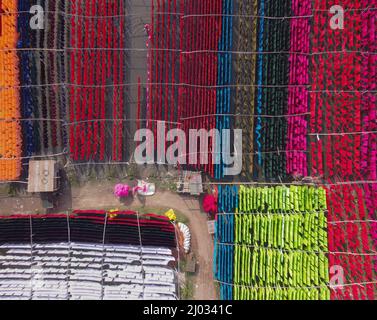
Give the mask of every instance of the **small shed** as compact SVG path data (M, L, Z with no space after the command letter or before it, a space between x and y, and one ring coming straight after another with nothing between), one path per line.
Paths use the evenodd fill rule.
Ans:
M202 176L201 172L184 171L179 180L177 183L177 189L179 193L188 193L192 195L199 195L203 193L203 187Z
M56 160L34 160L29 162L28 187L28 193L50 193L54 192L58 190L58 166Z

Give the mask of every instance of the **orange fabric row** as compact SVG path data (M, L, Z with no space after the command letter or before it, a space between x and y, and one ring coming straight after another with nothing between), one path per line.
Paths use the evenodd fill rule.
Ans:
M0 37L0 181L10 181L19 179L21 168L21 129L19 121L20 115L19 91L16 87L19 85L18 74L18 59L16 49L18 36L17 29L17 16L13 13L17 11L17 0L2 0L2 10L4 13L1 20L2 24L2 31ZM9 51L3 49L10 49Z

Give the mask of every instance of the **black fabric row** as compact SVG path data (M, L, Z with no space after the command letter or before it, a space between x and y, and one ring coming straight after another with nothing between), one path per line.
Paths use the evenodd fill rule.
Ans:
M85 218L70 218L68 222L66 217L52 218L54 217L42 218L18 217L0 219L0 244L9 243L45 243L68 242L68 241L101 244L104 239L106 244L140 245L140 241L143 246L159 246L172 248L176 246L175 233L174 228L169 221L158 221L158 224L153 220L143 220L140 226L140 237L139 234L139 226L134 224L136 218L129 216L129 223L117 223L113 221L105 224L105 220Z
M263 73L257 73L258 83L266 87L262 87L258 89L257 108L257 112L263 115L276 116L287 115L288 107L289 61L289 54L280 52L290 52L290 19L260 19L259 32L260 34L263 27L263 36L259 38L259 48L268 54L260 54L257 68ZM283 117L279 117L271 118L262 116L258 119L260 127L256 136L256 146L261 154L255 162L257 175L260 179L276 179L280 176L283 179L287 179L286 168L286 156L284 152L286 150L287 120ZM273 17L278 17L291 16L291 0L282 0L280 1L265 1L264 11L262 15ZM261 39L263 39L263 44L260 43ZM283 151L279 154L278 150Z

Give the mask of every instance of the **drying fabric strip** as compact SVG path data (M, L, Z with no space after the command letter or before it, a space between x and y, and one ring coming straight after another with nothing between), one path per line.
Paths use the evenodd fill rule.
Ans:
M376 23L376 12L367 8L377 4L373 1L343 1L343 6L347 9L344 30L335 30L323 27L330 21L327 11L319 11L330 7L333 3L329 1L315 1L315 9L312 42L312 51L315 53L347 50L347 53L329 53L325 55L313 55L312 59L311 128L312 135L311 146L312 175L318 176L329 182L346 181L376 181L376 135L373 133L359 134L376 130L376 102L375 95L367 91L376 89L376 60L375 55ZM372 252L376 252L376 244L377 224L369 221L376 220L377 196L376 184L360 184L329 187L327 191L329 212L329 249L333 252L354 252L360 254L352 255L334 254L330 256L330 267L341 267L348 283L362 283L374 281L377 273L377 255L373 256ZM375 285L365 285L337 289L332 291L332 299L341 300L357 300L374 299L376 292ZM335 223L339 221L347 221L343 223ZM373 54L365 53L360 52L373 52Z
M235 67L235 78L237 84L244 84L251 85L251 87L240 86L235 89L235 114L241 115L236 117L234 127L243 130L243 174L252 176L254 164L254 117L252 116L255 112L255 99L256 91L255 87L256 73L256 67L257 55L252 55L241 54L236 56ZM235 27L239 29L236 33L237 51L242 52L257 52L257 18L250 18L244 16L257 16L258 12L258 0L243 0L239 1L238 10L240 16L238 26L235 22Z
M69 76L70 80L69 93L69 135L71 156L74 161L100 161L111 160L115 162L125 160L126 154L124 147L126 132L124 125L125 116L126 74L125 62L128 54L125 49L127 41L125 33L126 22L125 17L126 7L123 1L81 1L71 0L69 6L66 10L69 14L66 22L69 26L70 40L70 48L65 48L66 54L70 56Z
M19 34L19 40L17 44L20 67L20 97L22 120L22 124L24 143L23 156L28 157L38 154L62 153L66 145L65 128L62 124L65 119L65 110L66 102L64 89L60 84L65 82L66 67L66 59L63 50L66 44L67 30L63 13L65 9L66 2L62 0L41 1L40 5L45 11L43 21L38 20L39 23L43 23L43 28L31 29L29 9L35 4L30 0L19 0L17 25ZM27 165L28 161L25 159L23 164Z
M153 0L151 6L151 25L146 26L148 34L148 59L149 63L148 70L147 110L146 111L147 117L146 128L150 129L153 133L155 138L153 146L149 146L149 151L158 150L157 162L164 163L164 156L170 144L157 144L158 129L158 124L164 125L164 135L169 130L177 128L178 114L178 104L180 88L175 85L177 74L181 72L180 67L180 59L178 50L182 44L182 36L179 32L183 22L179 20L178 12L185 7L179 5L177 0Z
M179 3L172 0L154 0L152 4L152 24L148 29L150 36L148 43L149 51L149 58L148 119L158 120L165 125L166 130L177 127L176 121L183 124L177 126L185 131L187 140L190 135L190 130L198 131L203 129L209 132L214 129L230 129L233 118L226 116L232 113L231 107L232 93L230 86L232 82L232 54L225 51L232 51L233 45L233 0L204 0L199 2L190 0L186 0ZM224 177L224 159L220 152L227 138L211 136L208 142L208 150L201 149L201 144L190 139L185 157L185 162L196 169L200 169L215 178L220 179ZM165 163L163 158L171 143L157 145L157 121L147 121L147 127L153 131L155 139L154 147L157 151L157 163ZM175 14L167 15L160 12L167 12L180 13L188 16L178 22ZM178 73L180 86L169 86L174 82ZM182 51L178 55L175 51L178 47ZM225 151L232 154L233 149ZM176 96L178 100L177 106L175 100Z
M221 16L226 4L221 0L205 0L198 2L190 0L186 0L182 6L181 12L187 15L194 15L182 20L181 29L181 41L180 45L183 52L180 55L180 83L184 84L179 88L178 111L179 121L183 123L183 128L188 138L190 129L200 130L204 129L209 131L216 128L217 124L217 120L216 116L219 96L219 92L215 87L218 83L222 55L216 53L221 47L220 43L224 29L223 24L224 20ZM192 140L189 146L193 153L187 157L187 162L191 162L196 169L202 170L211 176L215 176L215 171L214 160L220 163L219 154L215 153L213 158L212 152L217 152L216 148L220 146L220 141L215 141L212 137L209 142L209 152L200 153L199 146L195 147ZM215 16L194 16L206 14L212 14ZM208 158L207 164L203 159ZM212 146L215 142L215 151ZM196 160L196 165L191 161Z
M333 252L349 252L368 253L375 252L375 245L373 242L375 236L370 229L376 229L376 223L372 223L366 222L374 218L374 212L368 210L364 203L364 200L371 186L365 185L359 186L339 186L328 189L329 225L329 249ZM375 262L377 255L348 255L334 254L329 257L330 261L330 266L337 266L342 268L348 282L360 283L373 282L377 273L375 269ZM332 299L337 300L359 300L374 299L376 291L375 285L370 284L365 286L355 286L344 288L340 288L332 292ZM355 221L352 223L330 224L334 221Z
M217 99L216 114L221 115L216 118L217 128L222 134L222 130L231 129L231 120L234 121L226 114L231 114L231 105L232 89L228 86L232 84L232 56L231 52L233 48L233 0L222 0L222 7L223 16L222 21L222 31L218 49L219 50L218 57L218 76L217 85L221 87L217 89ZM224 177L224 153L231 153L233 150L227 150L223 147L230 145L230 141L226 140L231 138L223 134L217 144L217 151L221 150L221 154L216 154L217 159L215 169L215 178L220 179Z
M311 98L311 127L312 133L337 133L358 132L362 131L361 120L361 106L365 96L361 92L362 55L356 51L362 51L361 40L361 11L353 10L347 13L349 21L344 30L334 30L323 26L328 24L329 16L327 12L316 11L314 18L314 28L312 40L312 53L347 50L351 51L344 54L340 53L333 53L313 55L312 60L312 78L313 84ZM342 181L362 179L360 162L361 158L360 148L361 144L361 134L354 135L326 135L322 137L312 136L312 151L313 175L323 176L327 180L332 180L340 177ZM330 7L330 1L317 1L317 9L325 9ZM347 1L347 8L360 8L360 4L352 1ZM350 92L335 93L342 90L359 91L354 93Z
M21 171L21 148L22 140L20 123L16 120L20 118L20 102L19 89L15 87L19 85L19 60L17 54L14 50L17 46L18 37L17 28L17 16L15 13L17 10L17 0L1 0L2 18L2 25L0 37L0 100L1 104L0 113L0 181L9 181L16 180L20 177Z
M220 282L221 299L250 300L330 300L328 249L326 204L326 191L322 188L317 188L305 186L251 188L243 186L238 187L230 186L218 186L218 197L219 212L216 221L214 269L215 278Z
M20 90L20 97L22 118L25 119L32 118L35 105L35 96L33 96L33 91L29 85L31 85L33 81L33 52L21 51L18 53L20 62L20 84L24 86ZM18 48L29 48L36 44L33 43L31 28L29 26L29 14L25 13L31 8L31 1L25 0L18 0L18 7L19 11L23 11L25 12L18 15L18 31L19 35ZM34 125L32 121L24 121L22 125L24 141L24 146L23 155L27 157L33 155L37 148L36 144L37 138L34 134Z
M0 275L0 298L16 300L115 300L142 300L146 299L173 300L178 299L176 261L174 254L176 246L175 235L175 228L168 218L151 214L138 216L134 211L110 212L90 210L86 211L76 211L71 214L0 216L0 266L2 271Z
M377 137L376 133L361 136L361 173L367 179L373 181L377 181ZM366 10L361 13L362 29L362 51L367 52L377 52L377 12L370 10ZM362 103L362 131L372 132L377 130L377 99L375 94L369 93L365 93ZM362 67L362 71L361 86L364 91L377 89L377 55L371 54L363 56ZM365 198L366 206L371 217L373 220L373 214L377 209L377 185L373 184L365 187ZM377 224L370 225L374 246L377 249ZM361 6L373 8L377 5L377 0L372 0L368 1L364 0ZM375 269L377 273L377 256L375 260Z
M290 75L289 64L289 54L279 52L289 52L291 44L290 35L291 21L282 19L264 19L263 52L278 52L269 54L261 54L263 72L261 85L266 87L260 88L262 93L261 102L261 113L264 115L286 115L288 110L288 87ZM260 141L262 145L261 152L279 151L287 149L287 133L288 123L286 117L275 117L271 118L261 117L261 134ZM263 153L260 171L261 177L268 179L286 179L287 175L286 170L286 152ZM265 7L265 15L275 17L292 16L291 1L283 1L276 2L266 2Z
M256 115L262 115L262 88L260 87L263 83L263 56L258 54L257 71L257 83L258 87L257 92L257 102ZM259 0L258 13L259 18L258 33L258 53L263 52L264 33L264 29L265 1L263 0ZM262 167L262 157L261 153L262 148L260 138L261 140L261 133L262 125L260 116L256 120L255 137L255 141L256 149L258 153L257 158L257 163L258 167Z
M160 246L176 248L175 235L175 230L168 218L151 214L138 217L136 212L130 211L118 211L112 212L106 215L106 211L87 210L89 211L75 211L67 217L67 215L23 216L0 217L0 244L24 242L29 239L31 234L30 227L31 222L33 242L43 243L58 242L64 242L68 240L66 235L70 234L70 240L73 242L93 243L102 244L105 238L105 243L118 244L140 245L140 241L143 246ZM106 224L106 231L104 239L104 227Z
M9 243L0 245L1 252L0 263L2 270L0 277L0 300L157 300L176 300L178 295L177 288L177 274L175 270L176 260L171 249L157 246L151 247L122 244L90 244L83 242L70 242L67 238L61 242L42 243L26 241L15 244Z
M289 85L292 85L288 89L288 115L303 114L309 112L309 95L308 88L303 86L309 84L309 58L307 55L310 51L310 18L301 18L292 18L290 27L291 39L290 51L295 53L290 55L289 60L290 67L289 78ZM307 142L308 125L307 120L307 115L301 116L291 116L287 119L288 123L287 143L286 147L287 151L294 150L306 151L308 149ZM287 174L290 175L305 177L308 173L307 153L295 151L286 153L287 167ZM310 16L312 11L311 2L310 0L303 1L293 0L291 7L292 16ZM303 87L292 87L296 85L300 85Z
M258 87L258 107L257 114L264 116L258 118L258 123L256 135L256 145L258 152L262 152L258 156L257 168L258 178L267 179L286 179L286 153L278 151L286 151L287 129L288 124L285 116L288 110L288 103L289 65L289 55L281 52L289 52L290 44L290 20L278 19L268 19L260 18L260 32L264 32L261 36L259 60ZM265 15L269 17L278 17L291 16L291 1L285 1L260 3L261 16ZM266 117L263 115L274 116L281 116L279 117Z

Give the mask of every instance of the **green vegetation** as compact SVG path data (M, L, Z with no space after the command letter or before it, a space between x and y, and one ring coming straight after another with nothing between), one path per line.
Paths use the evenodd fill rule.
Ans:
M190 275L186 273L185 282L183 286L181 286L181 300L193 300L194 296L194 276Z

